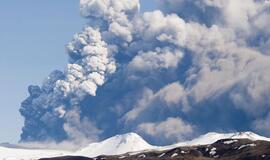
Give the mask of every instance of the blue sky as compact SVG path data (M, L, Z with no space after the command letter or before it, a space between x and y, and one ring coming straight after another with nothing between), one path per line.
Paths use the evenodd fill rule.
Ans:
M71 39L74 33L79 32L82 28L85 20L79 16L78 0L38 0L27 0L23 1L19 0L9 0L7 1L0 1L0 17L1 21L0 28L0 44L1 48L0 59L1 76L0 83L0 104L1 108L0 117L0 126L1 130L0 135L0 142L9 142L16 143L19 139L20 131L23 124L23 119L18 112L21 101L27 97L27 87L31 84L40 84L47 75L54 69L62 69L66 63L67 57L65 54L65 46ZM154 7L153 0L146 0L148 1L143 1L142 10L149 10Z

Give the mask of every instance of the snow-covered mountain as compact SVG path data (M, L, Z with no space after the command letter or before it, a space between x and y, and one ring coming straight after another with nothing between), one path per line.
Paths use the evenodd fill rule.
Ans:
M251 132L241 132L224 134L211 132L190 141L183 142L177 143L173 145L161 147L148 144L142 137L135 133L130 133L122 135L118 135L97 143L92 143L85 147L78 150L78 151L74 152L51 150L29 149L15 148L11 148L0 146L0 160L34 160L45 157L50 157L70 155L76 156L95 157L101 155L118 155L126 153L139 153L146 150L165 150L178 147L185 146L189 146L204 145L211 144L219 140L224 139L248 139L254 141L259 140L270 141L270 139L256 134Z
M134 152L156 148L156 147L149 144L141 137L138 134L134 133L129 133L122 135L118 135L98 143L93 143L84 148L83 148L75 153L77 155L91 157L95 157L101 155L116 155L123 154L129 152Z
M74 153L73 155L91 157L95 157L101 155L118 155L126 153L138 153L147 150L165 150L174 148L182 146L191 146L204 145L211 144L219 140L224 139L249 139L253 141L259 140L270 141L270 138L267 138L256 134L251 132L244 132L228 133L224 133L226 134L220 133L211 132L194 139L190 141L182 142L167 146L155 146L151 145L145 141L142 137L135 133L130 133L122 135L118 135L98 143L93 143L88 145L88 146L81 149Z
M209 133L208 133L192 140L178 143L168 146L160 147L161 150L166 149L178 147L183 146L189 146L204 145L211 144L219 140L224 139L248 139L254 141L261 140L266 141L270 141L270 138L267 138L259 135L252 132L245 132L227 133L221 133L211 132Z

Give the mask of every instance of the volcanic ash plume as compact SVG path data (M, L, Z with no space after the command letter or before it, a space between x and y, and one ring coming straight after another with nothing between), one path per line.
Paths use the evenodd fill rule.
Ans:
M112 55L113 52L106 43L102 40L101 33L97 30L90 27L86 27L83 32L74 36L74 40L67 46L68 53L70 58L70 62L67 66L65 72L55 71L47 78L41 88L37 86L30 86L29 89L30 97L22 103L21 114L26 117L25 123L27 124L24 129L24 133L34 133L31 129L38 126L37 130L41 129L42 132L38 131L33 135L22 134L22 138L26 140L35 140L36 138L44 140L48 138L46 135L52 136L53 139L62 140L64 139L63 134L67 138L78 138L72 134L74 133L78 134L82 137L85 136L94 134L99 130L94 127L92 128L88 125L92 124L81 117L79 111L80 113L78 106L80 102L86 95L95 96L98 86L102 86L105 82L108 76L114 73L116 69L115 61ZM57 135L57 131L61 131L63 135ZM30 110L35 115L28 115ZM80 130L87 130L81 134ZM45 127L46 125L47 130L41 128ZM36 121L32 121L34 117ZM58 130L54 130L56 126Z
M52 141L61 142L66 140L78 143L94 141L127 132L137 132L154 144L167 144L186 139L208 131L254 130L269 136L270 127L267 123L270 113L270 59L269 55L270 41L270 33L267 28L270 24L268 20L270 16L270 3L265 0L247 0L244 5L240 0L198 0L194 1L184 0L157 0L160 5L160 10L141 13L139 0L80 0L81 15L87 20L86 26L82 32L75 35L73 39L67 46L69 61L64 72L54 70L45 80L42 86L29 86L29 97L22 103L20 111L26 120L21 137L21 141Z

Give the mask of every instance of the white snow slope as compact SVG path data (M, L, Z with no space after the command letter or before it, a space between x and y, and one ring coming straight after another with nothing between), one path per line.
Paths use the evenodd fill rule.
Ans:
M252 132L245 132L227 133L219 133L211 132L197 138L190 141L182 142L174 144L169 146L162 147L159 149L164 149L173 148L181 146L188 146L205 145L214 143L217 141L223 139L248 139L253 141L262 140L266 141L270 141L270 138L267 138L256 134Z
M70 153L66 151L50 150L32 149L21 149L2 147L0 145L0 160L36 160L40 158L47 157L54 157L61 156L69 154Z
M82 149L76 152L75 154L78 155L90 157L95 157L101 155L116 155L123 154L129 152L135 152L149 149L156 148L155 147L149 144L141 137L138 134L134 133L127 133L129 134L120 135L110 138L99 143L93 143Z
M0 145L0 160L36 160L40 158L47 157L51 157L69 155L73 155L89 157L95 157L101 155L117 155L127 153L137 153L141 151L150 150L163 150L177 147L182 146L187 146L204 145L211 144L221 139L240 139L261 140L270 141L270 138L263 137L251 132L243 132L223 134L217 133L212 132L201 136L195 139L190 141L182 142L172 145L163 147L153 146L149 144L138 135L135 133L130 133L122 135L118 135L98 143L93 143L75 152L61 151L53 150L21 149L2 147Z

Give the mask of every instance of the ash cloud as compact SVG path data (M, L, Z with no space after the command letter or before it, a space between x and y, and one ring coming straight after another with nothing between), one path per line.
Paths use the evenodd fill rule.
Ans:
M71 141L77 144L95 141L126 132L136 131L155 144L168 144L207 132L212 131L252 130L269 136L269 128L268 123L270 111L270 68L268 19L270 15L270 3L266 0L248 0L243 6L241 0L215 0L211 1L205 0L190 1L186 0L157 0L161 6L160 10L142 13L139 11L140 5L138 0L80 0L81 15L87 20L87 24L83 31L75 35L73 39L67 46L69 61L64 72L58 71L53 71L41 86L29 86L29 97L22 103L20 111L25 118L25 125L22 131L21 139L23 142L56 140L56 142ZM162 143L160 138L165 139Z

